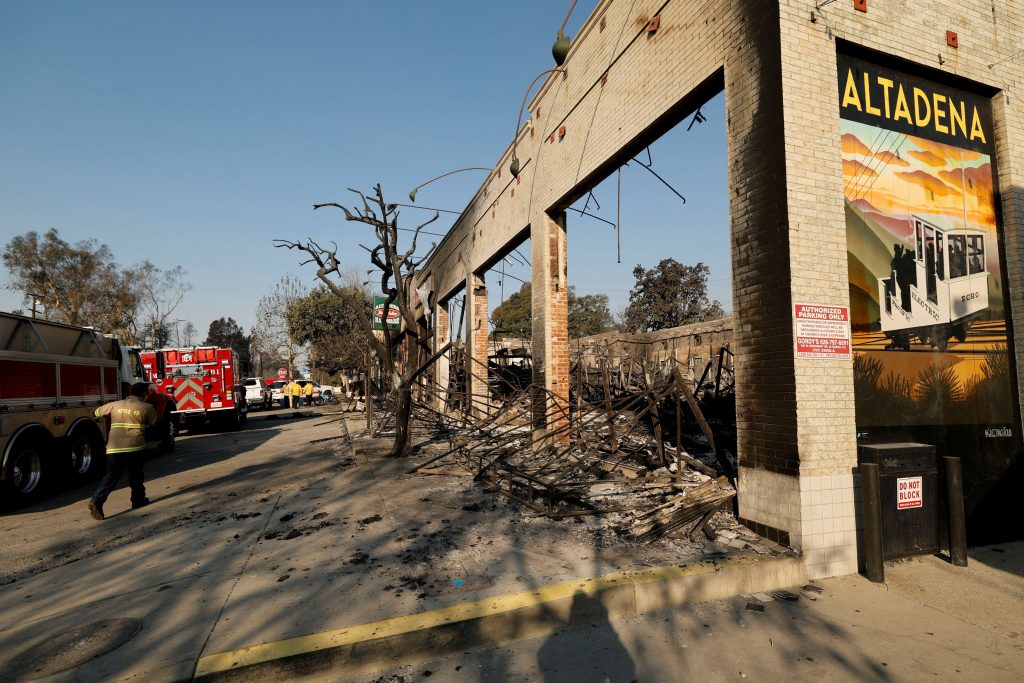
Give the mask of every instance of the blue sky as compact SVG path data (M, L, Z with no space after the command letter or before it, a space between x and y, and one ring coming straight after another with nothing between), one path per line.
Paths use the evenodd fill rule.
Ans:
M228 315L250 328L257 300L288 272L314 285L313 270L299 268L297 254L272 247L274 237L337 240L344 261L364 270L369 228L346 223L336 210L311 211L315 201L351 201L345 187L369 188L378 181L392 200L404 202L411 186L455 167L492 165L511 138L523 91L535 74L552 66L550 47L570 2L523 0L516 2L337 2L3 2L0 12L0 240L53 227L69 242L92 238L109 245L118 261L127 265L148 258L163 269L183 265L194 288L174 316L192 321L203 334L212 319ZM688 197L685 205L645 171L633 165L623 171L621 265L615 262L615 235L608 225L569 214L569 278L581 294L608 292L615 313L625 307L636 263L650 267L669 255L684 263L703 261L711 265L712 294L730 309L724 108L721 95L705 108L709 120L686 133L684 122L652 147L655 169ZM438 182L419 192L419 204L461 211L484 175L467 172ZM615 220L615 176L595 189L603 217ZM572 36L597 3L580 1L566 29ZM21 296L5 291L0 296L1 310L21 307ZM421 217L411 209L404 214L406 226ZM442 233L453 221L447 216L434 225ZM505 296L519 284L505 281ZM493 304L501 289L491 286Z

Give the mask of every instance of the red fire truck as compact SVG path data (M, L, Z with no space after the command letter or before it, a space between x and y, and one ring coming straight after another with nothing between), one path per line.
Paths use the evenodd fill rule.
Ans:
M192 428L208 420L235 430L246 420L247 406L237 354L231 349L212 347L193 347L189 348L173 348L142 352L141 359L148 377L164 392L172 396L176 404L175 414L185 421L185 427Z
M92 415L97 406L126 396L132 383L146 380L138 352L91 328L79 327L0 312L0 507L18 507L33 501L62 479L83 480L101 473L104 467L106 420ZM157 408L162 433L161 446L166 449L173 448L175 428L166 396L152 391L148 400Z

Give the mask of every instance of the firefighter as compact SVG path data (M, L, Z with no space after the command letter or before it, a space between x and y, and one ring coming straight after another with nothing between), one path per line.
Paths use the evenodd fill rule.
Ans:
M298 383L293 380L290 386L291 407L294 409L300 407L301 402L302 388Z
M107 472L87 505L91 516L97 520L104 520L103 506L110 493L117 485L126 469L131 490L131 507L136 510L149 504L144 485L143 463L147 444L147 430L157 423L156 410L143 400L149 390L149 382L138 382L131 387L129 398L104 405L94 411L96 417L110 416L110 427L107 438Z
M313 384L310 380L303 388L303 392L305 399L305 404L307 407L312 405L313 395Z

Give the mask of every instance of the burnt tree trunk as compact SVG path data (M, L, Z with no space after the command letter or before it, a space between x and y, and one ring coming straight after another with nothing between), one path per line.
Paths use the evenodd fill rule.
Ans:
M411 428L413 385L421 370L419 346L428 351L427 340L416 318L412 295L414 278L417 267L429 257L436 247L436 242L425 255L416 258L417 242L422 230L440 217L435 210L434 216L414 229L410 249L399 251L397 204L386 203L379 184L374 187L374 196L371 201L361 192L353 190L362 200L362 207L351 210L335 202L314 205L314 209L330 206L343 210L347 220L372 226L378 242L374 248L363 247L370 255L370 262L380 273L380 289L387 297L382 309L387 313L392 303L397 303L401 315L402 329L396 340L387 324L383 325L383 340L378 340L373 333L369 315L359 310L367 340L381 363L384 376L395 396L396 439L390 456L401 457L412 454ZM337 295L341 290L331 277L340 275L337 247L328 250L310 239L304 243L286 240L275 240L275 246L304 251L312 257L306 263L315 263L318 267L317 276ZM398 363L403 336L406 340L405 363ZM373 408L369 376L367 382L368 414Z
M392 450L388 457L406 457L411 455L412 451L411 426L412 389L404 384L397 389L396 394L397 403L396 408L396 435Z

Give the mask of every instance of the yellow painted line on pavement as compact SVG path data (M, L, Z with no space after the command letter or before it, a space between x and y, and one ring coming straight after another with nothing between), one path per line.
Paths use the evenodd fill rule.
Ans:
M497 596L414 614L245 647L200 657L194 676L199 677L298 655L394 636L486 617L569 598L579 593L592 596L616 587L654 583L757 563L759 558L738 557L709 562L649 568L609 574L598 578L571 581L540 587L533 590Z

